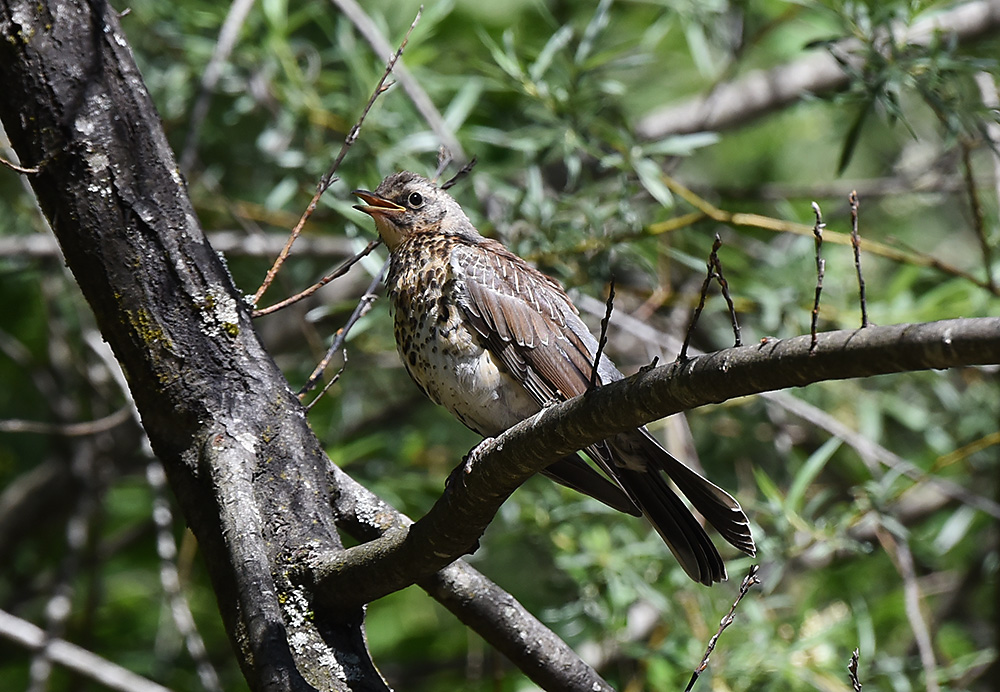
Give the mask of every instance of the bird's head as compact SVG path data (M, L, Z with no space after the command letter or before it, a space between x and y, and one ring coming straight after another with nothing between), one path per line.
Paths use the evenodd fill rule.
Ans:
M387 176L373 192L365 190L356 190L352 192L366 203L353 206L374 219L378 233L390 251L394 250L406 239L417 234L430 233L452 235L478 235L459 205L451 196L431 181L416 174L404 171Z

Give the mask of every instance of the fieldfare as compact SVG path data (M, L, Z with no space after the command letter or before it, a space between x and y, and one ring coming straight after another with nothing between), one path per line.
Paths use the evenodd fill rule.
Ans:
M353 193L366 203L355 208L370 215L391 256L387 283L398 350L409 374L424 393L481 436L495 436L551 403L580 395L588 389L598 343L561 286L498 243L479 234L456 201L434 183L414 173L402 172L387 176L373 192L358 189ZM624 513L646 516L692 579L707 585L727 579L724 563L708 534L667 482L667 476L724 539L750 556L756 553L747 518L735 498L673 457L643 427L615 436L585 450L607 478L576 454L554 461L543 473L558 482L589 495ZM598 364L598 380L604 384L624 377L606 356Z

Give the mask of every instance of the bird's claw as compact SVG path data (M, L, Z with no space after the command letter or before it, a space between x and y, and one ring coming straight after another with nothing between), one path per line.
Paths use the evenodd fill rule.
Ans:
M470 474L484 447L493 442L493 438L487 437L478 444L464 456L461 463L451 472L446 480L445 487L448 488L454 483L462 480L464 483L464 476Z

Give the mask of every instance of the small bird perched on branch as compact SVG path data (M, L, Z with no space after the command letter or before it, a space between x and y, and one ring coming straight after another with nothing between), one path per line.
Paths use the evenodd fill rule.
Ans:
M443 406L469 428L484 436L495 436L551 403L583 394L590 384L598 343L561 286L492 239L482 237L453 198L434 183L414 173L402 172L387 176L373 192L358 189L353 193L366 203L354 207L371 216L391 255L387 285L393 313L397 346L408 373L429 398ZM575 454L555 461L543 473L566 486L590 495L619 511L648 518L690 578L707 585L727 579L724 562L704 529L666 481L668 477L729 543L752 556L756 551L746 517L736 499L674 458L643 427L614 437L585 450L607 478ZM598 365L598 383L607 383L624 377L603 354Z

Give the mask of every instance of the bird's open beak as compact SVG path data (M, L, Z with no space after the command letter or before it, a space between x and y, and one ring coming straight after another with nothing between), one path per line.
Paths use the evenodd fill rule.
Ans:
M362 199L366 204L354 205L354 208L372 216L390 214L394 213L405 212L406 208L388 200L378 196L368 190L358 190L352 191L352 194Z

